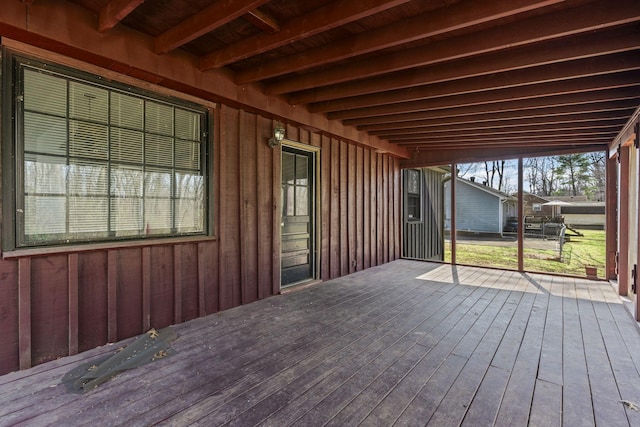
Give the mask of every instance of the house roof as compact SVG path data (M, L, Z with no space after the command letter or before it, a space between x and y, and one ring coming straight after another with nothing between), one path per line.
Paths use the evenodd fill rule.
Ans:
M640 98L640 9L636 0L457 0L238 0L234 1L194 0L69 0L82 9L95 14L94 29L105 38L114 37L113 46L118 46L119 29L127 27L149 38L148 47L159 60L176 52L189 56L204 74L228 76L239 88L258 88L258 92L284 99L291 110L315 114L328 121L315 120L320 131L331 132L332 123L340 123L378 142L371 145L406 160L406 165L425 165L457 160L504 157L526 153L598 150L632 134ZM237 101L286 121L286 109L259 105L249 94L246 99ZM46 7L50 2L23 0L24 7ZM131 74L150 79L137 70L128 70ZM199 93L212 99L221 94ZM73 48L64 51L73 56Z
M473 181L459 177L457 177L457 183L466 185L472 188L485 192L502 200L508 201L517 200L517 197L512 196L506 193L489 186ZM448 178L445 182L449 182Z

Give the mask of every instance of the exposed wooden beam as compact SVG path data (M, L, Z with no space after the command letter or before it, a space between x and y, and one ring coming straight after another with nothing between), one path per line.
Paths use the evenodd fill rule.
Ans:
M420 40L503 18L560 2L554 1L519 0L515 1L501 0L483 0L481 1L463 1L450 6L441 8L416 16L398 21L375 30L350 36L345 40L339 40L314 49L307 50L297 58L289 58L285 63L270 63L238 74L236 82L243 83L259 80L302 70L356 56ZM284 90L285 93L293 90Z
M223 0L215 2L208 7L186 19L179 24L156 37L154 43L154 49L156 53L161 54L166 53L183 45L243 15L269 1L269 0Z
M332 120L341 119L349 119L411 112L473 105L503 103L508 102L512 103L522 100L544 97L629 87L638 89L638 82L640 78L640 72L634 71L630 72L610 74L603 76L581 78L567 81L560 81L513 88L499 89L489 92L482 92L439 98L421 100L338 111L329 113L327 117Z
M425 119L437 117L446 117L474 115L482 115L493 116L497 114L512 113L526 115L528 110L543 111L551 109L565 108L571 113L585 108L591 111L606 107L602 105L616 104L620 101L626 101L636 103L640 102L640 88L631 88L597 91L566 95L549 96L521 101L447 108L439 110L422 111L410 113L393 114L382 116L373 116L344 120L343 123L348 126L356 126L383 123L392 123Z
M244 17L246 19L251 23L257 27L261 29L270 33L274 33L280 31L280 25L278 21L272 16L258 9L255 9L248 12Z
M609 134L586 136L579 135L563 137L554 137L546 139L541 139L536 137L519 139L517 138L510 139L506 138L502 139L486 138L467 140L444 139L431 141L425 141L418 139L414 141L407 141L398 144L410 152L414 151L435 150L449 148L453 148L464 149L474 147L500 147L507 148L515 146L527 146L540 147L544 146L557 147L562 144L567 145L576 145L599 144L606 145L611 139Z
M449 127L445 126L429 129L421 128L377 135L382 139L385 139L393 142L411 138L423 138L432 139L446 137L464 138L468 136L495 135L514 133L541 132L541 134L550 133L566 132L577 130L594 130L611 129L619 131L626 121L624 117L611 120L598 120L578 122L546 123L546 122L529 125L496 127L489 125L480 126L468 125L462 125L454 127Z
M398 134L418 133L422 132L466 128L471 129L524 127L532 125L552 125L560 123L589 123L595 121L607 121L626 120L633 111L633 107L627 108L613 109L609 111L595 111L577 112L572 110L568 112L559 110L565 106L555 109L545 109L539 113L529 110L527 114L509 113L490 115L481 114L468 116L435 118L399 123L388 123L362 126L370 134L385 138L391 135Z
M635 0L621 0L614 9L608 2L603 1L497 27L491 29L433 42L427 45L384 55L374 58L351 62L348 67L336 66L298 76L294 76L269 84L266 88L267 92L274 94L288 93L325 86L338 83L471 56L568 36L616 26L640 20L640 12ZM243 82L261 80L310 68L319 63L328 63L332 61L329 50L325 51L325 47L306 52L298 58L290 58L284 63L270 63L236 74L236 81Z
M449 139L465 141L469 141L480 140L488 138L495 139L502 139L512 141L520 139L533 139L542 140L552 138L554 139L578 136L583 137L597 135L606 135L613 138L623 126L619 125L601 127L595 126L570 127L550 129L516 130L512 129L498 131L490 130L459 130L454 132L428 133L392 136L386 139L393 143L404 143L408 141L422 141L427 142L436 140Z
M399 163L401 168L410 168L445 165L455 161L460 163L475 162L486 160L496 160L547 155L551 155L570 154L580 152L601 151L606 149L606 144L584 144L582 145L570 144L560 147L536 146L535 143L528 145L518 144L517 146L477 147L450 148L445 146L435 150L413 150L413 156L409 159L403 160Z
M517 70L545 65L562 64L574 60L583 59L583 64L597 74L596 67L615 67L615 64L604 64L605 59L599 57L616 52L622 52L640 49L640 26L635 33L617 34L613 36L599 32L569 38L561 44L554 40L520 48L515 48L448 62L441 64L388 74L377 78L363 79L296 93L289 95L289 102L293 105L313 103L406 88L408 90L423 85L464 78ZM577 72L585 76L587 70ZM587 58L594 58L591 62Z
M143 0L111 0L101 9L99 14L98 31L103 32L108 31L116 25L140 5L145 1Z
M200 66L201 70L216 68L247 58L321 32L326 31L402 4L409 0L362 0L358 1L346 0L338 0L283 24L279 32L271 34L262 34L247 38L206 55L201 59Z
M344 110L424 99L493 90L594 76L640 69L640 51L578 60L566 63L513 70L500 69L501 58L485 58L457 63L461 61L442 65L436 70L424 70L422 74L429 76L449 75L454 78L443 83L430 84L417 87L317 103L309 105L310 112L323 112ZM480 69L490 70L489 72L478 77L466 75ZM528 57L523 51L523 57ZM532 54L532 59L537 56Z

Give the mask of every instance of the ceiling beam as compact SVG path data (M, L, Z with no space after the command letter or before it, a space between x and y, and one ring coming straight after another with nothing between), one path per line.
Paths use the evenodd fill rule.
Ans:
M556 0L466 0L419 15L400 20L383 27L367 32L351 35L345 40L340 40L326 44L317 48L307 50L298 57L292 57L282 63L274 62L237 74L236 83L245 83L294 72L380 50L420 40L503 18L561 2Z
M537 98L630 87L639 89L640 72L632 71L632 72L609 74L602 76L580 78L567 81L559 81L512 88L498 89L488 92L482 92L398 103L331 112L326 116L331 120L338 120L404 113L419 111L476 105L481 104L512 103L533 98Z
M581 7L564 10L551 14L519 21L490 29L442 40L434 41L426 45L367 59L351 62L348 67L336 66L298 76L292 76L267 85L266 92L274 94L281 94L316 88L348 81L452 60L529 44L612 27L640 20L640 11L635 0L620 0L614 9L607 1L591 3ZM316 62L327 63L332 62L330 52L319 47L296 58L291 58L283 63L274 62L236 74L236 81L243 82L261 80L310 68L316 65L313 58L318 57ZM277 73L264 72L249 78L241 78L250 73L256 74L262 68L274 68L281 67ZM342 41L345 45L349 45L349 41Z
M545 132L550 132L567 131L586 128L591 129L614 128L620 129L628 120L628 116L605 120L596 119L581 121L575 121L553 122L541 121L534 124L523 124L517 121L504 126L487 124L467 124L455 126L441 126L430 128L417 128L384 132L371 132L382 139L392 141L396 141L406 138L410 138L476 135L499 134L509 132L530 132L534 131Z
M275 33L280 31L280 26L277 20L272 16L258 9L255 9L248 12L244 17L246 19L255 26L261 29L270 33Z
M554 138L560 138L577 135L585 136L592 135L617 134L625 123L614 123L612 124L597 126L570 126L550 128L536 127L531 127L527 129L510 129L497 131L493 129L474 130L466 129L460 129L448 132L430 132L415 134L397 135L381 138L393 143L401 143L406 141L419 140L423 140L426 142L446 138L457 139L468 141L477 138L506 138L510 139L519 138L539 139Z
M272 34L261 34L247 38L205 55L200 62L200 70L206 70L216 68L251 57L293 42L349 23L397 6L407 2L409 0L337 0L313 11L303 16L298 17L282 24L280 32Z
M154 41L154 51L158 54L163 54L173 50L255 9L270 0L222 0L215 2L203 10L196 13L183 21L179 24L156 37Z
M584 109L591 111L596 111L609 105L616 105L621 101L626 101L638 104L640 100L640 88L626 88L625 89L607 90L580 93L576 94L551 96L521 101L448 108L439 110L420 111L411 113L393 114L382 116L374 116L344 120L343 124L349 126L356 126L383 123L397 123L407 121L421 120L438 117L445 117L475 115L483 115L492 116L507 113L527 115L529 110L542 111L553 109L566 108L567 111L574 112Z
M143 0L111 0L99 11L98 26L98 30L101 32L105 32L111 29L121 21L140 5L145 1Z
M527 114L509 113L486 115L481 114L468 116L436 118L397 123L387 123L361 126L367 133L383 138L396 134L418 133L422 132L464 128L474 129L519 127L524 126L543 124L548 125L559 123L575 123L590 122L600 120L626 120L635 108L635 104L628 108L619 108L608 110L577 112L573 110L569 111L560 111L561 107L554 109L544 109L538 114L529 109Z
M485 58L481 61L474 61L446 64L439 70L424 70L424 75L441 75L445 74L454 77L448 81L411 88L366 95L312 104L308 107L310 112L323 112L347 110L377 105L385 105L416 100L488 91L507 88L516 87L609 74L640 69L640 50L630 53L611 55L600 57L576 60L561 64L554 64L514 70L507 70L499 69L480 76L465 77L476 68L492 69L494 65L500 68L500 58ZM474 62L479 63L479 67L474 67Z
M449 164L454 161L457 163L463 163L495 160L510 159L521 157L529 157L553 155L570 154L578 152L605 151L608 145L602 143L584 144L580 145L574 144L567 144L560 147L536 146L535 143L530 145L521 145L505 147L501 146L497 147L467 147L459 148L443 146L436 150L413 151L412 157L408 159L400 161L400 168L414 168L432 166L439 166Z
M589 33L566 39L548 41L531 45L508 49L509 54L505 59L504 52L494 52L473 57L433 65L367 79L359 79L351 82L339 83L312 90L293 93L289 97L290 103L294 105L305 104L366 94L413 87L456 78L467 77L555 63L560 63L577 59L593 57L619 52L623 52L640 48L640 41L637 36L640 27L634 26L623 31L609 31ZM384 66L382 59L379 65ZM461 67L465 72L459 71Z
M537 146L547 145L550 146L556 146L560 144L606 144L612 140L611 133L604 134L584 135L551 136L547 138L536 137L538 136L520 138L516 137L495 138L491 137L455 139L444 138L437 140L426 141L421 139L407 140L396 144L411 153L416 147L420 150L429 149L438 149L446 147L453 147L466 148L476 146L480 147L499 146L507 147L515 145L526 144Z

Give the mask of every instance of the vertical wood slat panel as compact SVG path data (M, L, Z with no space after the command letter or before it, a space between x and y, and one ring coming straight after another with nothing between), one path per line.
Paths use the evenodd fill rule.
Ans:
M198 316L202 317L207 314L206 305L206 293L205 283L206 271L205 266L206 262L205 257L205 243L197 243L197 267L198 275L197 273L198 287L197 299L198 301Z
M378 219L377 200L378 196L377 185L377 166L378 154L374 152L371 152L370 161L370 198L369 202L370 206L370 220L371 266L378 266L377 243Z
M341 141L337 141L340 147L339 161L340 169L339 195L340 217L340 249L339 253L340 263L340 275L343 276L349 273L349 237L348 232L349 228L348 207L348 188L349 184L348 171L348 145Z
M240 195L239 199L240 207L240 243L241 273L241 303L244 304L252 302L258 299L257 260L258 247L257 214L256 210L257 200L257 149L256 143L257 137L257 115L241 112L240 116L239 141L240 153L238 157L238 168Z
M226 209L222 207L225 199L224 192L228 191L228 174L226 170L227 160L226 162L227 133L226 128L228 107L222 106L219 113L219 125L217 129L219 137L219 142L217 151L219 160L219 194L217 199L218 203L218 217L217 224L219 224L218 237L219 244L218 253L218 258L221 259L224 252L224 245L227 238L227 231L224 225L227 220L225 213ZM218 306L219 310L224 310L228 308L227 297L227 289L224 284L226 275L227 266L225 262L220 262L218 270Z
M272 163L273 165L271 178L272 180L272 198L274 202L272 209L273 220L272 223L273 249L274 259L272 273L272 291L274 295L279 294L281 286L281 229L282 215L281 178L280 173L282 166L282 159L281 148L276 148L272 150Z
M357 262L356 247L356 226L357 222L356 207L356 152L354 144L348 144L348 154L347 159L348 165L347 186L346 190L348 199L347 204L348 243L348 272L352 273L356 271Z
M355 217L356 229L356 270L359 271L363 269L364 261L363 259L364 243L363 235L364 231L363 225L364 221L364 216L363 207L364 203L363 190L364 189L363 166L364 162L363 157L363 147L356 147L356 160L355 165L356 173L355 177L356 181L355 185L356 187L355 201L356 211Z
M238 184L239 178L238 162L239 150L239 140L238 131L239 111L223 106L221 113L223 123L222 123L220 147L221 153L221 187L220 202L221 206L220 219L220 244L219 251L220 273L219 286L221 290L220 297L220 305L222 310L234 307L241 303L241 267L238 261L240 254L239 246L240 226L238 219L238 212L240 201Z
M151 327L151 247L144 247L142 250L142 312L143 316L142 323L144 331L148 331Z
M314 166L314 178L316 193L313 200L315 212L315 249L318 250L314 254L316 264L314 272L319 280L326 277L322 271L323 254L322 253L323 248L321 244L323 236L323 217L321 198L324 192L323 176L322 171L322 162L323 156L321 138L319 134L313 133L307 131L305 138L311 146L319 149Z
M390 229L389 224L391 195L389 189L390 178L389 171L389 157L383 154L383 167L382 171L383 189L383 246L383 262L386 263L390 261L390 253L393 249L392 244L393 239L390 236Z
M401 237L401 226L402 222L401 215L401 191L400 176L399 159L393 159L393 181L392 188L394 192L394 216L393 221L394 227L392 232L394 237L394 245L395 251L393 259L400 259Z
M256 177L257 199L257 231L258 235L257 262L257 275L258 299L263 299L272 294L270 283L274 266L272 254L271 255L273 225L272 194L270 190L270 185L271 177L269 173L272 168L270 162L272 149L268 147L266 142L269 136L271 130L269 121L265 118L259 117L256 126L256 146L257 166Z
M245 239L247 236L246 226L248 225L245 188L245 173L248 169L244 170L246 165L243 161L245 156L237 155L237 166L238 174L237 174L239 194L238 200L239 206L239 213L240 225L239 230L240 252L240 256L237 262L240 266L240 303L244 305L247 301L247 293L245 287L248 281L246 263L247 252L249 248ZM246 142L245 127L246 113L240 109L238 119L238 143L241 148L241 152L246 149Z
M18 262L18 302L19 306L18 310L19 344L19 365L20 369L26 369L31 367L32 360L31 323L31 258L20 258Z
M371 202L370 204L371 196L371 188L370 184L371 178L370 161L371 155L371 151L367 149L363 149L363 196L362 200L363 210L363 266L364 270L371 266L371 216Z
M330 209L331 214L330 223L330 265L331 273L330 278L337 278L340 274L340 232L341 228L340 219L340 206L339 202L340 186L340 164L339 160L340 152L340 146L338 141L330 139L331 149L331 158L330 162L331 186Z
M377 265L380 265L384 263L385 252L383 244L384 238L384 205L386 201L384 197L384 185L383 172L384 162L382 154L376 154L377 159L376 182L376 198L377 196L376 205L377 227L377 239L376 243L377 261Z
M319 143L321 147L320 171L321 183L320 207L321 237L320 245L321 249L321 265L320 272L322 280L326 280L331 277L330 266L330 240L331 234L330 223L331 209L330 209L332 185L331 184L331 144L327 137L319 135Z
M79 328L79 299L78 276L78 253L72 253L68 255L68 305L69 309L68 336L68 355L78 354Z
M182 252L181 254L182 245L175 245L173 248L173 262L174 264L173 269L174 275L173 279L174 299L174 322L179 323L183 320L182 305Z
M108 273L107 280L107 333L109 342L117 342L117 293L117 258L118 258L116 250L108 250L108 264L107 269Z

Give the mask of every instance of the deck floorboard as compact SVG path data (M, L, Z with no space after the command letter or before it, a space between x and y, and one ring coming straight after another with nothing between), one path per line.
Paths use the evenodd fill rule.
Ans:
M640 329L610 284L577 278L400 260L175 326L174 355L121 374L83 395L69 393L60 380L72 368L130 343L130 339L0 377L0 426L96 425L125 426L171 425L302 426L573 426L577 425L640 426L640 412L633 410L633 404L640 405Z

